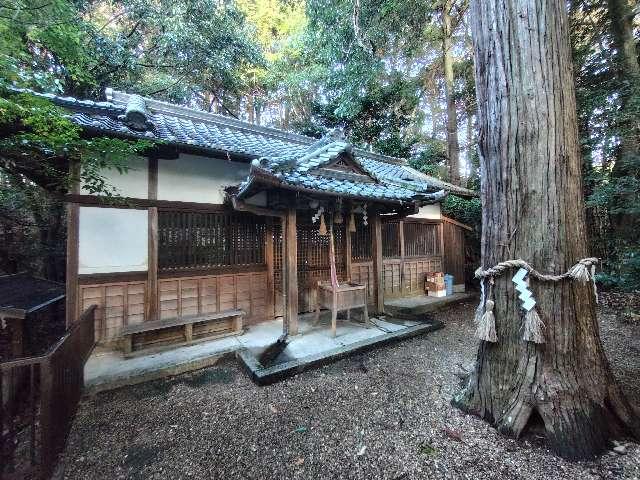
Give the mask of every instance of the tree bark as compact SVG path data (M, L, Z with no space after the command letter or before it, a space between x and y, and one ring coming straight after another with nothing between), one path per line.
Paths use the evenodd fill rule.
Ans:
M460 151L458 137L457 113L454 95L454 83L453 64L451 48L453 30L452 25L451 11L453 4L453 0L445 0L442 11L442 21L443 25L442 38L443 65L445 85L445 94L447 109L447 139L448 161L449 181L456 185L460 185L460 166L459 159Z
M587 254L575 97L565 4L562 0L473 0L471 16L475 55L482 202L483 206L482 263L486 269L504 260L522 258L544 273L562 273ZM480 342L475 369L466 386L453 401L455 405L492 423L505 435L519 437L535 413L543 420L549 446L560 455L572 459L592 457L607 448L610 439L627 434L639 437L640 425L637 416L614 380L601 344L592 286L573 281L530 283L545 328L546 344L524 343L521 329L523 314L509 273L495 279L494 291L497 343Z

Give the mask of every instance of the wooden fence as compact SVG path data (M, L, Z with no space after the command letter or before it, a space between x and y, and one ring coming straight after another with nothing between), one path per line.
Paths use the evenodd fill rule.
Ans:
M95 306L88 308L66 334L42 356L26 358L0 363L0 480L27 478L45 479L50 477L56 465L58 457L62 451L84 387L84 365L94 346L94 318Z

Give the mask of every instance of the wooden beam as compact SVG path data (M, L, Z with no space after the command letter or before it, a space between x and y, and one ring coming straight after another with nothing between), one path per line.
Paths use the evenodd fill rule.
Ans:
M159 268L158 261L158 209L155 205L148 209L148 259L147 282L147 297L145 303L145 321L154 321L159 320L159 315L158 272ZM158 158L148 158L148 200L156 200L158 191Z
M298 289L297 266L297 235L296 212L295 208L289 208L286 215L284 233L286 247L283 253L283 271L285 279L286 291L284 310L285 314L285 321L290 335L298 335Z
M235 197L232 197L232 204L234 209L238 211L246 212L251 213L262 216L267 216L279 218L283 218L288 214L282 211L270 209L263 207L248 204L241 200L239 200Z
M153 200L157 200L158 184L158 158L148 158L148 199Z
M264 255L267 272L266 276L267 278L267 314L268 318L275 318L275 286L274 279L275 281L274 272L274 234L273 221L271 218L267 218L266 222L265 235Z
M66 324L69 328L77 319L79 257L79 205L75 203L69 203L67 206L67 227L66 290Z
M147 283L147 297L145 303L145 321L152 321L159 320L158 295L158 211L157 207L152 207L148 209L148 260Z
M456 225L469 231L473 231L473 228L470 226L462 223L450 218L443 215L441 216L442 220L442 221L450 223Z
M404 222L400 220L398 230L400 250L400 287L401 295L404 295L406 290L404 269L405 257L405 249L404 226Z
M345 273L347 281L351 282L352 278L352 261L351 252L352 248L351 245L352 235L349 229L349 221L347 217L345 222L343 222L345 231L344 256L345 254Z
M67 234L66 257L66 324L68 328L78 319L78 300L79 248L79 204L72 202L67 204L66 208L67 212ZM71 164L71 174L73 182L69 192L74 195L80 194L80 166L78 162Z
M381 217L376 213L371 217L372 239L372 248L373 271L375 308L378 314L384 313L384 295L383 272L382 234L381 229Z

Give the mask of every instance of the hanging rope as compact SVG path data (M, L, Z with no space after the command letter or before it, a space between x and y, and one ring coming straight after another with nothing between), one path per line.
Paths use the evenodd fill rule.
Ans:
M474 322L476 326L476 336L484 341L497 343L497 337L495 327L495 319L493 293L494 278L502 275L506 272L516 268L520 271L511 279L516 285L516 290L520 293L519 298L522 302L522 308L526 311L523 324L523 340L536 343L544 343L544 325L537 310L533 294L529 289L529 277L542 282L557 282L567 279L573 280L583 283L592 282L594 295L597 303L598 299L597 289L595 281L595 265L600 261L592 256L580 260L566 272L558 275L540 273L524 260L519 259L503 261L488 269L478 268L475 273L475 277L480 279L481 294L480 303L477 307ZM485 295L485 281L489 282L488 295Z

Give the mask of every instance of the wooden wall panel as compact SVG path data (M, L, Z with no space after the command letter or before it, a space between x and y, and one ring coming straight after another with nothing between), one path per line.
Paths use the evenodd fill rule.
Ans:
M363 284L368 286L367 293L368 297L368 302L373 305L374 299L373 270L373 266L372 262L361 262L357 263L353 262L352 265L352 281L359 284Z
M104 343L120 339L122 329L125 324L137 324L145 320L146 282L137 282L124 282L111 284L89 285L80 285L79 290L79 307L83 311L93 304L97 304L96 314L96 341Z
M385 298L390 297L397 297L403 295L402 289L401 260L387 260L383 262L383 281Z
M178 316L196 315L239 308L246 312L245 323L250 324L268 319L267 312L268 301L266 272L252 272L246 273L161 279L158 284L158 294L161 319L174 318ZM135 281L92 285L88 284L79 286L79 307L83 310L94 304L98 306L96 313L96 340L102 344L120 339L123 326L145 322L145 303L147 292L146 281ZM158 341L170 340L178 333L169 331L167 339L158 337ZM145 342L155 342L154 338L144 338Z
M465 239L464 228L450 221L444 220L442 224L443 230L444 256L444 271L454 276L454 284L465 284Z
M161 318L170 318L181 316L196 315L239 308L246 312L245 320L251 323L267 319L267 289L266 272L252 272L245 273L164 279L160 280Z
M404 282L404 295L418 295L424 293L424 279L425 273L429 272L442 271L442 257L437 256L413 259L405 259L403 277Z

